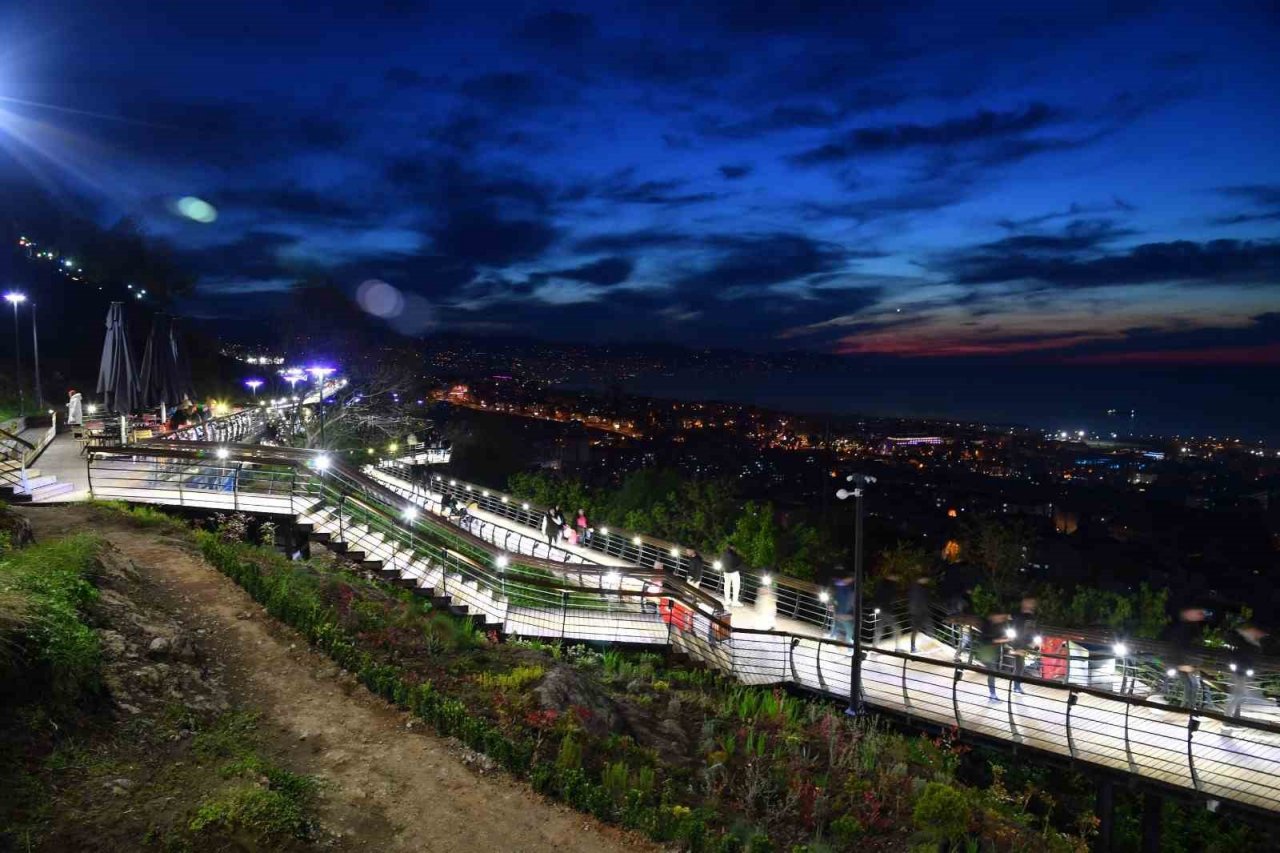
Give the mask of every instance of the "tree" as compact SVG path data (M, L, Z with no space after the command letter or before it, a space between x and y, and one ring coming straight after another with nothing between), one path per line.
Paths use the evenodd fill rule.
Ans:
M380 362L367 369L356 368L349 377L349 384L324 404L323 419L318 411L305 418L303 423L306 446L334 449L357 449L371 444L380 445L388 441L398 440L425 426L424 420L399 402L399 397L409 398L413 388L413 373L394 362Z
M971 522L965 534L967 542L963 550L970 561L982 568L988 589L1001 603L1009 603L1016 594L1021 570L1025 564L1034 540L1031 530L1021 522L1003 523L991 517L980 517Z
M932 578L934 574L933 560L930 552L916 544L900 540L892 547L881 551L877 556L876 574L882 577L895 576L902 584L909 584L920 578Z

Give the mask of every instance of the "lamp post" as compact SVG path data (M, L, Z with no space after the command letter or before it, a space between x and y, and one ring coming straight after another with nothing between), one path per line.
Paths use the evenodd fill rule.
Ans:
M327 377L336 371L333 367L313 366L306 369L316 380L318 389L320 420L320 441L322 447L325 442L325 404L324 383Z
M861 474L851 474L845 478L856 487L852 490L840 489L835 496L842 501L850 497L855 498L855 574L854 605L854 648L851 664L849 705L845 712L852 716L861 714L864 710L861 685L862 665L862 634L864 574L863 565L864 538L863 533L863 500L865 487L876 482L874 477Z
M18 306L27 299L24 293L10 292L3 297L13 306L14 323L15 371L14 376L19 398L19 416L25 416L25 401L21 373L19 324L18 315Z
M251 389L254 397L256 400L256 395L259 387L263 385L263 380L257 379L248 379L244 384Z

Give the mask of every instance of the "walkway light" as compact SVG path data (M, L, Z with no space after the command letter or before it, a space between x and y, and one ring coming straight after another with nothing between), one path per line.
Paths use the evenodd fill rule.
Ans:
M456 486L456 480L451 479L448 484L452 487Z
M717 559L717 560L713 561L713 568L717 571L722 570L722 565L721 561Z
M1237 671L1237 665L1235 662L1231 662L1230 664L1229 662L1229 667L1230 671L1234 673L1235 672Z
M508 499L505 495L501 497L501 502L504 504L508 503Z
M527 502L523 502L521 506L523 510L529 510L529 505Z
M489 493L487 490L483 490L485 491L482 491L482 496L487 497L485 498L489 497Z
M1033 644L1038 647L1042 645L1043 641L1043 636L1038 634L1033 636Z
M678 558L680 553L678 547L673 546L670 550L670 555L674 558Z
M223 447L218 447L215 452L215 456L220 460L224 460L228 458L229 452L227 448Z
M404 520L411 523L415 521L418 515L418 511L416 507L411 506L404 509L403 516Z
M1128 656L1129 650L1126 644L1122 642L1117 642L1113 647L1113 651L1116 656L1123 657Z
M760 579L761 586L767 587L771 585L772 581L772 577L768 574L763 574Z
M495 561L496 565L499 570L505 570L509 564L509 558L504 554L498 556Z
M819 601L825 604L825 603L829 602L830 598L829 592L825 590L821 590L818 594Z
M621 575L616 571L609 571L603 577L607 585L620 585Z
M251 389L255 397L260 387L264 384L263 380L254 378L246 380L244 384Z
M322 455L315 458L314 465L317 470L324 471L328 470L331 463L330 458L326 455Z
M876 616L880 615L881 611L881 608L877 607L873 609L873 615Z
M1008 639L1014 639L1017 637L1017 633L1016 629L1011 626L1005 628L1005 637Z
M609 535L609 528L607 527L602 527L601 530L602 535L607 536Z
M632 544L637 546L641 546L641 538L638 536L634 536L632 540Z
M388 450L391 454L397 452L398 448L398 444L393 442L388 446Z
M1177 670L1174 668L1170 668L1166 670L1166 676L1171 678L1177 676Z

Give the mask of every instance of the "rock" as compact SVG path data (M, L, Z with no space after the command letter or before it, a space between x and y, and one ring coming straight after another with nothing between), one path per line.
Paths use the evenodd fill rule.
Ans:
M570 666L559 665L549 671L532 691L541 708L545 710L553 709L565 713L578 713L586 730L594 735L601 736L622 731L624 727L622 716L617 705L605 692L599 684Z
M148 647L148 655L152 657L161 657L168 653L172 644L168 637L158 636L152 639Z
M121 777L113 780L112 784L126 790L130 790L135 787L135 783L130 779Z
M180 634L174 640L171 645L170 652L170 656L176 660L188 663L196 663L199 658L199 652L198 648L192 639L186 635Z
M127 647L127 643L125 637L118 632L110 629L99 629L98 634L103 650L108 658L121 658L125 656Z

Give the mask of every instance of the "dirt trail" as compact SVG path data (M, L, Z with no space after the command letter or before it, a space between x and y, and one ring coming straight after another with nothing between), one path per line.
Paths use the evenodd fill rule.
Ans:
M399 851L556 851L651 851L656 849L582 815L542 799L501 772L485 771L488 762L454 743L423 732L419 723L371 695L323 656L311 651L299 635L269 617L247 594L181 542L159 534L109 522L86 508L66 507L27 510L37 541L94 528L133 562L160 602L191 630L199 631L209 659L220 664L232 699L263 713L262 726L295 769L325 779L321 819L329 831L341 837L341 848Z

